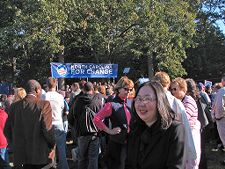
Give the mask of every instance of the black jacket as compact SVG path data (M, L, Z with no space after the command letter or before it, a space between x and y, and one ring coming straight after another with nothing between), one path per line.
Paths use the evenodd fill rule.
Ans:
M111 102L112 106L112 113L110 117L109 118L111 122L112 126L112 128L119 127L121 128L121 132L118 134L114 135L110 135L110 140L120 144L125 144L127 140L128 126L128 122L126 116L125 110L124 109L124 105L126 106L127 110L131 113L131 111L129 107L125 104L125 100L122 100L117 94L112 100Z
M78 96L74 104L72 112L73 112L74 120L75 120L74 124L76 129L77 135L78 136L84 136L89 135L92 133L88 133L86 129L85 122L86 124L85 107L86 106L87 106L96 113L103 107L103 96L100 94L83 94L79 96Z
M141 124L132 131L128 139L128 150L126 164L126 169L183 169L185 164L185 160L184 153L185 145L184 143L185 139L184 132L184 128L182 124L177 122L173 122L170 127L166 130L160 128L160 120L159 120L150 127L146 126L145 124Z

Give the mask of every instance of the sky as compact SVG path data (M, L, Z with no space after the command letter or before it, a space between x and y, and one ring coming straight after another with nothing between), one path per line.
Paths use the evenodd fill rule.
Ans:
M222 31L225 36L225 25L223 21L221 20L219 20L215 22L217 23L217 24ZM224 8L220 9L217 7L216 8L212 8L212 12L214 13L214 12L221 15L221 9L223 12ZM209 12L209 6L207 6L203 5L202 10L205 12Z
M225 24L221 21L223 20L220 20L216 22L220 28L223 32L224 35L225 33Z

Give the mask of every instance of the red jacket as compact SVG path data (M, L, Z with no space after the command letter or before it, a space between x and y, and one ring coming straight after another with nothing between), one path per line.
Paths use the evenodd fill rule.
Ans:
M7 113L2 109L0 109L0 148L6 148L7 146L7 141L5 136L4 133L3 134L5 124L8 117Z

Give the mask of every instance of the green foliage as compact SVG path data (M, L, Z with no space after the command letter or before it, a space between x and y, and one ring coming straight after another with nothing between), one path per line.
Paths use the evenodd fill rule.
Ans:
M147 74L148 67L147 62L147 58L151 58L153 67L155 71L162 70L167 71L173 76L181 76L187 74L181 63L186 57L185 49L195 44L192 39L195 32L195 18L198 5L198 1L188 1L172 0L166 1L158 0L119 0L115 1L107 0L33 0L16 1L6 0L2 3L3 8L0 12L6 14L1 16L1 20L4 20L4 24L1 24L0 35L3 40L0 43L0 58L5 61L0 66L2 72L4 67L8 62L8 74L13 70L11 79L17 82L22 79L21 83L29 78L34 78L41 81L50 75L49 64L52 61L57 61L59 55L63 56L65 62L83 62L106 63L119 63L120 72L125 67L130 67L134 72L134 77ZM15 64L10 64L13 60ZM17 71L18 76L14 76Z
M132 29L136 24L137 16L133 10L135 4L130 1L121 2L115 1L88 1L75 1L74 8L70 12L69 19L66 30L67 30L65 40L68 45L65 50L66 54L70 48L81 49L78 55L86 57L91 56L94 62L101 62L110 63L117 62L119 56L127 47L130 42L131 44L130 38L131 40L134 36ZM74 61L77 58L70 58Z
M184 66L189 73L189 76L194 74L194 77L191 77L197 80L202 81L206 79L216 82L220 81L221 76L224 71L225 67L223 63L225 62L225 58L224 54L225 50L225 36L218 27L219 26L215 25L215 20L212 20L210 16L207 12L201 12L198 16L197 29L197 33L195 37L194 36L194 41L199 45L195 48L190 48L186 51L188 56L184 63Z
M155 71L160 70L168 71L172 75L177 76L181 76L186 74L186 73L181 64L186 56L185 52L185 48L189 47L194 44L192 38L195 32L195 23L193 22L195 17L195 13L189 12L191 8L187 2L176 0L178 1L143 1L140 5L141 10L139 12L140 20L139 24L140 28L137 31L137 38L140 44L142 44L141 48L135 50L143 51L143 54L149 55L156 60L154 67ZM152 55L156 52L156 56Z
M62 52L65 46L61 45L61 40L59 34L63 29L65 23L64 21L66 16L59 5L60 1L46 1L42 0L38 1L34 0L16 1L10 1L8 0L4 10L13 9L12 13L13 19L10 18L4 22L9 23L1 26L0 34L3 40L0 49L5 52L0 55L1 59L7 62L11 62L12 58L16 57L17 59L16 67L13 71L18 73L17 80L22 79L22 83L30 78L35 78L39 80L43 79L46 75L50 75L49 70L49 61L56 58L57 54ZM12 68L8 71L12 72ZM14 79L17 77L12 77L10 78ZM8 58L4 57L8 55ZM13 67L10 64L9 67ZM3 66L2 69L3 72Z

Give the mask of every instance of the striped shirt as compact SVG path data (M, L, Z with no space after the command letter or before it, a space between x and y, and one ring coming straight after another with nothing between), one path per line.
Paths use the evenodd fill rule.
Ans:
M186 95L183 99L182 102L184 105L186 112L186 113L190 126L194 126L198 121L198 110L196 102L191 96Z

